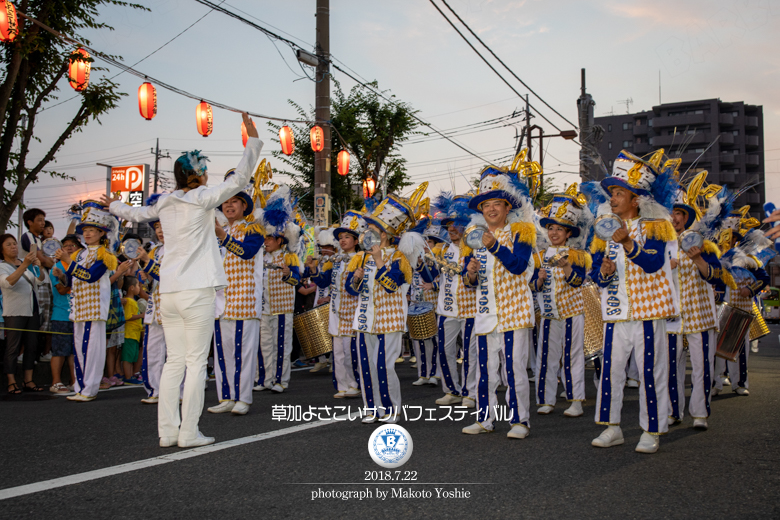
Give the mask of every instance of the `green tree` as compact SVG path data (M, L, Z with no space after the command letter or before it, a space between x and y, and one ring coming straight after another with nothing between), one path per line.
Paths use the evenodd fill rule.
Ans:
M387 193L393 193L411 184L406 171L405 160L399 153L399 146L412 135L419 134L416 130L418 123L412 116L416 113L409 104L396 101L393 95L391 104L372 91L356 84L346 96L338 82L334 81L335 90L331 99L332 148L331 153L331 197L334 211L363 208L363 199L354 192L352 185L362 185L362 181L371 176L378 180L377 192L382 192L381 182L387 182ZM278 150L272 153L286 167L280 171L294 178L293 191L300 199L300 206L309 214L313 211L314 153L308 143L309 128L301 124L291 124L297 141L293 154L288 157ZM346 147L351 156L349 175L342 177L337 172L337 154ZM308 112L290 99L289 103L303 119L315 121L314 110L311 106ZM278 132L281 125L269 121L268 126ZM370 85L375 89L379 86L375 82Z
M41 173L60 178L69 179L64 173L43 169L50 163L66 140L89 123L117 106L119 98L125 94L117 91L118 85L105 77L97 78L93 73L87 88L80 93L81 102L68 124L53 142L44 144L49 149L37 164L27 165L31 141L41 142L34 131L38 116L47 105L58 99L57 93L62 85L67 85L68 61L75 50L74 46L28 20L20 16L18 34L12 44L4 44L0 58L5 70L0 89L0 180L3 190L0 212L0 230L5 230L14 211L19 206L26 188L38 180ZM98 20L98 9L106 4L142 9L146 7L117 0L22 0L17 6L19 11L73 40L89 45L90 41L79 35L79 31L86 29L114 29ZM93 66L92 71L104 70Z

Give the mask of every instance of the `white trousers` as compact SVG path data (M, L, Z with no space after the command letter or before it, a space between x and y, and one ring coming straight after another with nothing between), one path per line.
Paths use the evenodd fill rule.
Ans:
M438 346L435 342L434 338L423 340L412 339L414 353L417 359L417 367L418 377L428 378L438 376L437 356Z
M333 377L335 382L336 390L340 392L359 388L358 377L358 361L356 341L356 337L342 336L333 336L333 351L332 355L333 365Z
M636 381L640 381L639 369L635 360L633 356L629 357L627 365L625 369L626 371L626 375L628 379Z
M462 397L476 401L478 381L478 372L477 368L478 360L478 343L476 334L474 332L474 318L466 318L461 332L463 336L463 362L461 366L461 380L462 386L461 391Z
M256 319L246 320L233 320L221 319L215 321L214 347L215 359L215 379L217 392L220 402L231 400L252 404L252 392L257 365L260 336L260 321Z
M477 401L477 421L484 429L493 430L495 420L506 420L512 425L520 423L530 428L529 418L530 392L528 377L526 369L532 337L532 328L526 328L502 333L498 332L477 336L478 352L476 367L478 380ZM508 408L500 417L496 392L501 380L507 383L506 399ZM498 373L502 364L504 368Z
M740 387L749 389L748 374L748 358L750 349L749 330L744 337L744 344L739 353L736 362L728 361L717 356L715 363L715 373L719 376L715 378L715 385L720 391L723 387L723 382L721 377L724 373L727 366L730 381L733 389Z
M540 326L541 331L538 350L536 372L536 382L537 404L541 406L545 405L556 406L558 382L557 378L561 365L563 369L562 378L568 401L585 401L584 364L584 315L581 314L564 320L557 320L542 318Z
M74 383L74 391L88 397L96 396L99 390L99 386L103 376L106 357L106 321L101 321L74 322L74 341L75 353L74 364L76 379Z
M391 414L399 414L401 409L401 391L400 382L395 370L395 360L400 356L402 349L402 332L395 332L386 334L378 334L358 333L357 339L361 373L360 381L364 400L364 408L367 415L376 415L381 418Z
M595 418L596 424L611 425L619 425L621 421L621 412L623 400L623 391L626 378L626 364L632 356L639 372L640 392L639 400L640 410L640 425L645 432L652 434L660 434L668 432L668 421L669 397L667 387L669 362L665 320L650 320L648 321L630 321L604 324L604 338L603 365L597 400Z
M198 435L198 421L203 410L207 360L214 330L215 298L215 288L206 288L161 294L161 313L167 349L167 358L163 369L160 385L158 408L158 432L160 437L178 437L180 441L194 440ZM180 419L179 406L180 386L185 377L185 368L187 373L182 399Z
M715 349L713 342L715 336L714 329L698 333L686 334L692 369L691 381L692 387L689 408L689 412L693 418L706 418L710 416L710 399ZM680 420L684 418L685 402L685 388L686 356L683 347L683 335L668 334L669 350L669 377L668 388L670 399L669 416Z
M258 358L259 372L258 383L269 388L275 384L279 384L286 389L289 385L291 369L290 362L290 357L292 350L293 328L293 313L274 315L262 315L260 322L260 344L262 355L262 364Z
M159 387L166 356L166 345L163 327L161 325L149 324L145 326L143 346L142 362L141 373L145 388L149 397L159 397Z

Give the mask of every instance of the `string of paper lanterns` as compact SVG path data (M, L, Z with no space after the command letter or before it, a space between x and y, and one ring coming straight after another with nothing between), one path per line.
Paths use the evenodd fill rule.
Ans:
M3 0L0 4L0 41L5 42L12 42L18 34L18 21L15 8L11 2Z

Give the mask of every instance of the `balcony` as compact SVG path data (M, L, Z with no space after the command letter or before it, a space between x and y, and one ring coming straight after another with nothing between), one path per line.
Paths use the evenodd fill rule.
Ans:
M757 136L745 136L745 141L747 148L757 148L759 145L759 137Z
M735 160L735 158L734 154L728 153L724 153L719 156L719 161L721 165L730 165L734 164Z
M652 150L651 145L647 143L635 143L633 147L633 152L637 155L641 156L648 153Z
M754 116L750 116L745 118L745 127L753 129L758 127L758 117Z
M697 115L681 115L675 116L657 117L653 119L653 128L678 127L684 127L687 125L697 125L709 123L709 114L699 114Z
M717 181L711 180L712 182L716 182L719 184L733 184L736 180L736 175L732 173L720 173L717 177Z
M746 165L751 166L758 166L759 164L759 156L756 154L749 154L745 157L745 161Z
M723 113L719 114L719 124L722 125L726 126L730 126L734 124L734 119L732 115L727 113Z
M719 142L722 145L733 145L734 143L734 136L732 133L726 132L722 132L718 135L720 135Z
M646 124L641 125L637 125L635 124L633 128L633 135L636 136L640 136L645 135L647 134L650 127Z
M670 147L673 143L676 145L680 145L688 138L690 138L689 145L698 144L709 143L710 139L709 133L705 132L697 132L693 136L679 133L676 135L669 135L655 136L650 138L650 143L654 148L663 147Z

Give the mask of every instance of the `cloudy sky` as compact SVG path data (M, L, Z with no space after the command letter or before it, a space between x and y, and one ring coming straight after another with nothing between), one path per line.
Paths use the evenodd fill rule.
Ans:
M575 123L581 68L587 68L588 90L596 100L595 116L626 112L625 99L632 99L631 111L646 110L659 103L659 70L663 103L710 98L764 105L767 199L780 202L780 104L776 92L780 77L780 2L749 0L568 1L448 0L450 4L508 66L551 106ZM468 47L427 0L331 0L331 53L338 62L420 110L419 116L442 130L466 127L456 140L478 156L503 164L513 152L519 117L502 126L466 126L511 115L525 104ZM43 179L27 191L27 204L46 209L61 236L67 223L61 217L70 203L105 192L105 170L94 163L122 165L154 162L153 149L156 138L173 159L161 160L160 170L172 170L172 162L182 150L197 148L211 155L210 172L222 172L236 165L241 154L240 115L215 108L213 135L203 139L195 129L195 101L158 88L158 116L150 123L139 116L136 93L141 80L126 73L115 78L127 94L119 107L69 140L58 155L57 168L77 179L73 183ZM308 80L289 47L236 20L213 11L182 35L134 67L145 74L200 96L243 109L284 118L296 118L288 99L307 107L314 102L314 83ZM151 8L151 13L107 6L100 17L116 29L86 34L97 50L122 56L131 65L154 51L210 11L194 0L135 0ZM468 181L484 163L443 139L428 138L402 147L413 181L429 180L431 196L443 189L464 191ZM310 49L315 41L315 0L264 1L228 0L221 5ZM545 169L559 185L577 181L578 146L555 138L546 146ZM30 155L39 159L79 107L77 98L43 112L35 130L44 143ZM531 104L562 130L571 126L532 96ZM258 120L266 156L279 145L270 142L271 132ZM333 76L347 90L355 83L334 69ZM549 134L558 132L539 116L533 120ZM60 101L73 97L74 91L63 82ZM523 96L528 90L512 78L510 82ZM299 145L306 145L306 136L297 136Z

